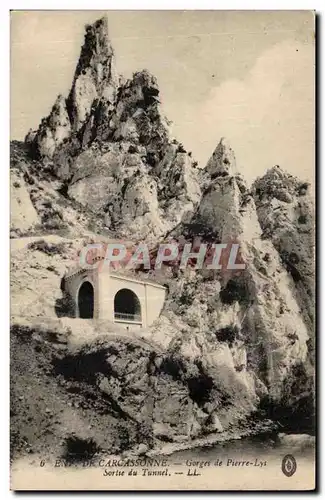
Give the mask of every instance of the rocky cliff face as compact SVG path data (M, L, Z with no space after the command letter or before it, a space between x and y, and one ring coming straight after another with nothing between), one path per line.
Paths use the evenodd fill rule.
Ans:
M275 166L266 173L263 177L256 180L253 186L253 192L260 224L263 231L263 239L270 239L279 253L282 262L294 282L294 292L305 321L311 332L314 328L315 278L315 255L314 251L315 239L315 210L310 185L286 173L279 166Z
M308 341L314 335L309 320L301 311L304 294L297 291L295 278L283 264L283 260L272 240L265 237L259 221L253 194L236 170L235 155L225 140L221 140L207 166L205 173L205 186L200 203L188 224L181 224L172 234L176 241L181 235L190 241L199 236L202 243L221 242L225 244L235 242L240 245L240 262L245 263L245 269L236 271L222 269L218 271L204 269L200 271L195 270L177 271L177 279L170 279L166 311L169 324L176 320L170 313L177 315L181 351L184 355L197 356L204 351L203 363L207 363L210 374L226 363L234 384L245 384L248 398L253 402L256 396L261 398L265 396L279 402L283 396L283 384L298 364L307 364ZM155 333L162 343L166 324ZM310 250L310 240L300 244L305 252ZM310 272L314 271L311 264Z
M25 147L14 145L12 152L12 196L14 201L13 236L30 236L23 252L16 239L12 276L16 333L21 326L20 315L49 318L68 316L60 288L60 278L77 253L77 246L98 239L95 233L106 233L115 238L149 242L154 250L159 241L178 241L182 249L187 242L238 244L244 269L194 269L194 265L183 270L173 263L150 277L167 286L168 293L164 309L156 323L136 340L114 330L116 325L91 325L69 318L67 348L54 376L63 376L69 385L73 376L62 368L91 359L99 359L100 364L92 363L88 380L74 380L72 384L88 384L107 403L111 416L118 410L132 430L138 417L150 430L150 446L165 441L191 441L215 431L220 438L233 429L240 435L251 415L276 420L289 429L292 421L302 421L305 429L312 429L313 398L314 230L314 209L309 186L275 166L249 188L237 168L235 154L226 139L222 138L204 169L199 169L191 154L171 134L169 122L161 113L158 82L147 70L139 71L127 82L117 75L106 22L100 20L86 28L85 41L67 99L59 96L49 116L43 120L37 131L27 133ZM47 342L58 328L65 334L67 329L60 324L54 333L51 325L43 326ZM103 343L93 342L94 333L108 334ZM146 272L140 267L133 272L141 278ZM228 263L230 247L226 248L222 258ZM80 330L91 333L83 339ZM43 238L31 237L35 232ZM119 335L109 339L111 333Z

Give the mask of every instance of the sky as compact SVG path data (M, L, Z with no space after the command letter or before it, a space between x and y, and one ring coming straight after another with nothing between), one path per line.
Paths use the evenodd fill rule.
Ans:
M68 95L84 36L84 25L106 15L108 19L109 33L115 52L118 72L129 78L136 70L147 69L158 78L163 113L173 122L172 133L198 161L200 166L204 167L221 137L226 137L235 151L238 169L249 183L276 164L298 177L314 182L315 157L314 50L314 15L307 11L17 11L11 13L11 138L22 140L30 128L36 129L41 119L48 114L58 94Z

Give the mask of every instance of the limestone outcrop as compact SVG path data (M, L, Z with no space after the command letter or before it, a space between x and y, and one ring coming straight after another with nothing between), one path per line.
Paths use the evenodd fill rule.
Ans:
M284 266L292 278L294 285L294 292L305 321L308 326L310 332L314 337L315 275L315 207L310 185L285 172L279 166L275 166L262 177L256 180L253 186L253 192L257 213L262 230L264 239L270 239L277 250Z
M45 119L43 119L35 135L32 143L39 153L42 158L52 158L55 151L62 143L70 137L71 131L71 126L65 98L61 95L59 95L53 107L49 116Z
M20 234L33 229L40 221L38 214L31 200L30 195L23 177L19 172L13 172L10 177L11 216L10 223L11 232Z
M245 383L248 397L253 404L255 397L267 397L279 402L283 396L283 385L299 363L308 366L308 348L312 335L309 321L301 311L301 300L296 291L296 281L286 266L271 238L266 238L260 223L253 195L242 177L236 170L235 157L230 147L222 139L208 164L205 173L205 187L197 210L187 224L182 224L170 234L175 240L193 242L194 237L208 245L212 242L222 242L226 247L225 254L229 259L229 250L232 242L240 246L240 259L235 261L243 265L245 269L229 270L224 266L219 270L176 270L177 275L168 281L169 294L165 308L169 323L179 322L177 330L182 332L168 341L162 339L166 326L165 319L153 334L161 342L179 342L179 348L184 355L199 356L204 352L203 363L209 363L208 374L216 370L218 365L226 365L236 383ZM305 251L312 246L310 240L306 242ZM210 361L215 354L220 361ZM228 158L224 169L223 158Z

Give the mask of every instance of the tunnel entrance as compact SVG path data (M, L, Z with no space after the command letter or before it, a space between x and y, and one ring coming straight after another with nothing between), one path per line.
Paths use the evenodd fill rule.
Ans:
M141 321L141 309L140 302L136 294L132 291L125 288L118 291L115 296L114 301L114 318L127 321L133 321L137 322Z
M93 287L90 282L86 281L82 285L79 290L78 297L78 301L79 317L85 319L93 318L94 310L94 292Z

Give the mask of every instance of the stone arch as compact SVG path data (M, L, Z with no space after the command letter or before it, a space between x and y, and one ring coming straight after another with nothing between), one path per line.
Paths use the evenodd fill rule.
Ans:
M137 295L131 290L127 288L122 288L115 294L114 301L114 318L118 319L134 321L141 321L141 306L140 301Z
M78 309L79 317L86 319L92 319L94 316L94 289L92 284L88 281L84 281L81 285L79 289L77 297Z

